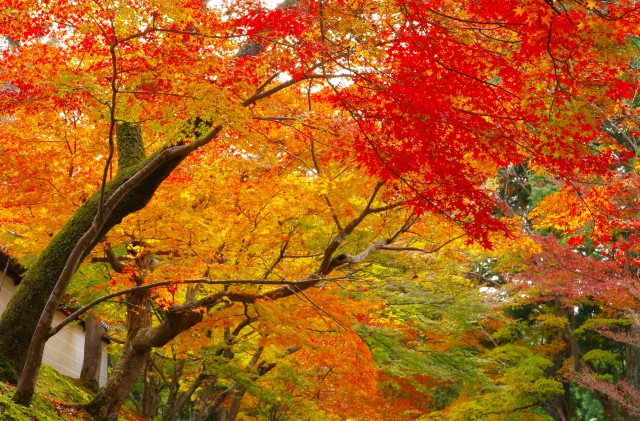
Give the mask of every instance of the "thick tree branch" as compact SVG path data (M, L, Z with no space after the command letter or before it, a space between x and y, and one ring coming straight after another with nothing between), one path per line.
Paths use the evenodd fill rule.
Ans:
M104 252L108 262L113 270L117 273L122 273L123 270L125 265L124 265L119 261L118 260L113 251L111 248L110 244L106 244L104 248Z
M352 233L355 228L370 214L372 213L371 207L378 193L384 184L382 181L378 181L375 186L374 189L365 206L357 217L350 222L334 236L325 250L323 259L317 273L321 275L327 275L330 271L331 260L334 253L348 235Z
M408 230L416 222L417 218L415 215L411 215L399 229L391 236L383 240L381 240L371 245L357 255L350 255L343 252L331 260L329 267L329 271L331 271L337 267L346 264L356 264L361 263L369 257L370 255L394 242L399 236Z
M83 314L97 305L116 297L150 289L179 284L197 284L220 285L296 285L304 281L270 280L213 280L205 278L190 280L184 280L179 282L173 281L165 281L144 285L134 287L109 294L99 298L78 309L49 331L49 337L54 335L71 322L77 320ZM196 301L189 301L183 305L181 309L188 308L194 308L202 306L202 300ZM324 278L328 281L341 280L345 280L345 277L336 277L332 278ZM250 300L247 302L254 302Z

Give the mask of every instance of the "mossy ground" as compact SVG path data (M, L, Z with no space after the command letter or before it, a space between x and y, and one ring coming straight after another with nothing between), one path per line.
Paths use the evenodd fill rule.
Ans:
M30 407L26 408L16 404L11 399L15 386L0 382L0 421L28 421L89 420L90 418L86 412L80 409L76 409L77 405L85 404L92 398L93 392L86 388L78 381L59 374L50 367L43 365L40 371L36 393ZM135 421L144 419L128 408L123 408L119 419L123 421Z

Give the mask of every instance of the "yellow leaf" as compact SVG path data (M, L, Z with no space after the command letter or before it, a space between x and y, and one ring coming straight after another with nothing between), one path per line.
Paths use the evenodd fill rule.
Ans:
M515 8L515 12L516 16L520 16L525 14L526 10L526 9L521 6L519 6Z

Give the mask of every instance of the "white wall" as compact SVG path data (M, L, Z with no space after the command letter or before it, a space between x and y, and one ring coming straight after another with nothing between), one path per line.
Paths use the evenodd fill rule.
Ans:
M57 334L49 339L46 344L43 358L43 362L62 374L76 378L80 377L83 360L84 344L84 329L76 324L66 326ZM64 314L57 312L54 317L53 325L55 326L65 319Z
M0 276L1 281L0 288L0 312L4 312L4 310L8 304L9 301L15 292L16 289L13 278L6 274L1 271L4 268L0 268Z
M60 373L75 378L79 378L81 371L83 361L84 343L84 328L77 324L69 324L54 336L47 341L44 352L43 363L47 364ZM5 274L0 289L0 313L4 311L11 297L15 293L16 287L12 278L7 274ZM107 366L108 362L105 348L103 345L102 352L100 379L100 386L105 385L107 378ZM62 312L57 312L54 318L53 326L61 322L66 317ZM0 270L0 279L3 274Z
M105 385L107 381L108 371L108 355L106 351L105 346L102 347L101 367L100 369L99 384L101 387Z

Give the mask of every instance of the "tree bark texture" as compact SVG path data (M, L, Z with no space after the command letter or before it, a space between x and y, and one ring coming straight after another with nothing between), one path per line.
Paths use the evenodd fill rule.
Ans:
M150 350L155 347L161 347L173 339L180 333L197 324L203 317L201 313L193 312L167 313L167 318L163 323L155 327L151 327L148 290L141 290L131 294L128 300L131 304L127 338L116 368L104 387L87 406L87 411L98 421L116 421L119 409L126 399L144 366ZM141 306L142 300L143 296L145 305Z
M83 365L81 371L81 379L91 390L96 391L99 389L99 382L102 357L102 338L106 331L100 320L94 317L92 313L85 320L85 337L83 361Z
M150 353L148 353L143 372L143 391L141 403L141 412L144 417L152 419L157 415L159 403L159 393L161 385L158 377L153 374L153 370Z
M167 404L168 411L164 418L165 421L176 421L187 404L196 391L205 380L210 380L215 381L215 376L200 373L190 387L186 392L177 392L175 399Z
M240 411L241 406L243 398L247 389L241 388L234 393L232 404L229 411L228 417L228 421L235 421Z
M145 329L151 326L150 300L148 291L139 291L131 294L127 297L128 307L127 328L128 334L121 356L115 369L104 387L88 405L87 410L96 420L110 420L117 421L118 412L134 385L147 360L151 347L139 347L135 345L137 336Z

